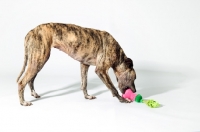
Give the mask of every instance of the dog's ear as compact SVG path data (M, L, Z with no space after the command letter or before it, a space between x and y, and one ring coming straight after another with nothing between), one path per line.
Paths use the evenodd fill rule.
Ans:
M128 68L133 68L133 62L130 58L126 58L128 59L125 59L125 63Z

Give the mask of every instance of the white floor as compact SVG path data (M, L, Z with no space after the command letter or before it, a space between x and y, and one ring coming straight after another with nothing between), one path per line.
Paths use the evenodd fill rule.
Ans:
M36 77L35 86L37 93L41 95L41 99L36 99L31 96L28 86L26 88L25 95L25 99L32 102L34 104L29 107L24 107L19 104L17 90L17 85L15 82L17 75L10 75L0 74L1 81L0 86L1 90L0 97L0 132L10 132L14 131L25 132L62 132L66 131L75 132L90 132L121 131L158 132L170 131L183 132L195 132L200 131L200 100L199 96L200 92L200 78L194 74L182 70L170 71L160 69L156 71L157 70L145 69L136 69L137 75L136 85L137 87L138 93L142 94L145 99L153 99L162 104L162 107L154 109L149 108L144 104L135 103L127 104L120 103L116 98L113 98L110 92L94 73L90 68L88 84L88 92L98 98L94 100L87 100L83 98L83 94L80 88L80 77L77 71L76 74L48 75L43 72ZM117 83L113 74L110 70L111 77L116 87Z

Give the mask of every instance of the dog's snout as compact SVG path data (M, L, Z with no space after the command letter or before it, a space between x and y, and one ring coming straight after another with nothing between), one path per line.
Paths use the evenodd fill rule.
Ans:
M131 89L133 93L136 93L136 89L132 87Z
M135 93L136 93L136 89L132 89L132 92Z
M135 93L138 91L136 90L132 91Z

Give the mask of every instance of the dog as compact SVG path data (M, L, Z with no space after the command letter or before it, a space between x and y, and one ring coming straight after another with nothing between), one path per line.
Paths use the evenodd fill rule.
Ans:
M134 93L136 90L134 82L136 78L136 74L133 68L133 63L131 59L126 56L123 50L115 39L108 32L94 29L90 28L86 28L76 25L72 24L54 23L45 23L47 24L42 24L33 29L26 35L24 44L25 50L24 62L23 67L20 74L17 79L20 104L24 106L29 106L33 104L31 102L25 101L24 96L24 90L26 85L28 84L31 91L31 95L38 99L40 97L36 92L34 88L34 81L38 73L43 67L48 60L50 56L51 48L56 48L66 53L71 57L76 60L80 62L81 72L81 88L83 91L85 98L91 100L97 97L88 94L87 89L87 75L88 69L90 65L96 66L95 71L98 76L112 93L113 97L117 97L120 102L130 103L131 102L121 97L112 82L108 74L109 68L113 68L115 74L118 82L118 86L121 93L124 93L127 88L130 88Z

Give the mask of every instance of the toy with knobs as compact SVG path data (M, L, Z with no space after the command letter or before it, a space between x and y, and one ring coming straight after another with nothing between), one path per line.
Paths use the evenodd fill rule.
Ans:
M131 89L127 89L123 95L121 96L124 98L130 101L134 101L140 103L144 103L148 106L152 108L156 108L160 106L161 105L157 102L153 100L145 100L147 99L144 100L140 94L133 93Z

